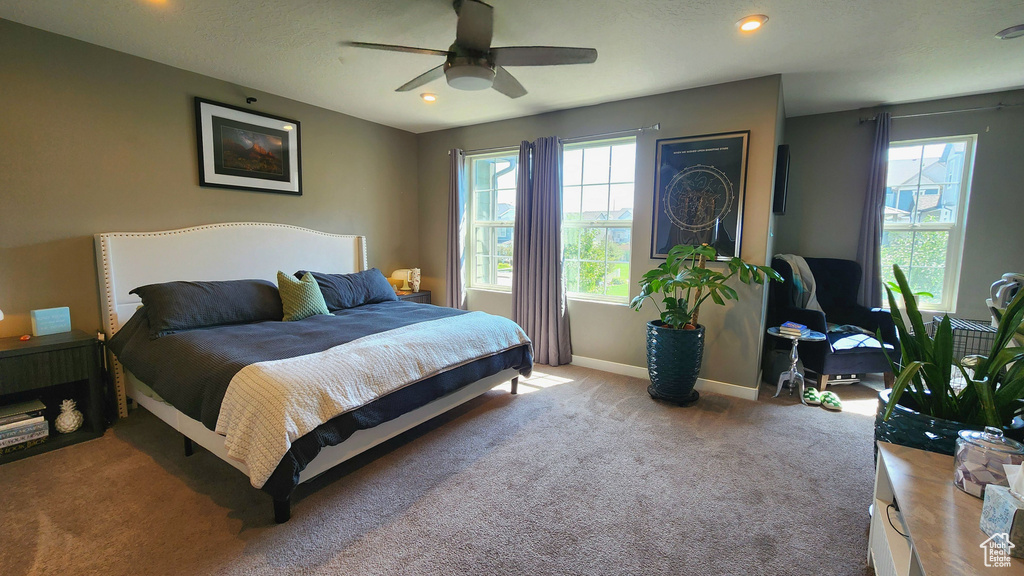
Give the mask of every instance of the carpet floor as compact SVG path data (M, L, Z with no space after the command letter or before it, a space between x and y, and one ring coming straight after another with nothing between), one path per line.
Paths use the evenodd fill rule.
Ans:
M533 379L520 383L520 396L497 389L298 488L288 524L273 524L270 499L233 468L203 450L185 459L180 435L142 409L118 423L101 438L0 467L0 574L666 574L716 575L727 574L871 574L865 566L869 506L873 480L872 439L873 390L859 385L836 387L847 408L842 414L801 405L795 395L774 399L766 386L758 403L706 393L694 407L680 408L650 400L642 380L582 368L538 366Z

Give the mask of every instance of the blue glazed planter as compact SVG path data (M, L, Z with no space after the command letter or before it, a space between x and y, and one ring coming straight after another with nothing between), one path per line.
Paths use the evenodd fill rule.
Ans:
M688 404L697 400L700 394L694 390L701 366L705 339L705 327L699 324L696 329L672 329L660 321L652 321L647 323L647 351L648 369L651 382L648 391L652 398L683 404Z
M874 429L877 440L943 454L954 455L959 430L984 430L984 425L971 425L956 421L937 418L922 414L916 410L917 406L910 394L903 394L888 421L882 420L891 392L890 388L879 392Z

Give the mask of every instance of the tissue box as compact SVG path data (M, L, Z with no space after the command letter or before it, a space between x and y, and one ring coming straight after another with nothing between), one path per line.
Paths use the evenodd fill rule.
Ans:
M58 308L32 310L30 313L33 336L40 336L67 332L71 332L70 312L68 307L60 307Z
M986 535L1007 534L1009 541L1015 546L1010 548L1010 555L1014 557L1024 557L1024 503L1011 494L1009 488L992 484L986 487L984 494L984 500L980 524L980 528Z

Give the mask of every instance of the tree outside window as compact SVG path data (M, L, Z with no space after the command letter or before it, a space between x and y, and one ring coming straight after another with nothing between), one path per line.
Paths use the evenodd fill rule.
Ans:
M563 149L562 177L563 209L562 231L564 274L569 297L627 302L629 297L631 240L632 231L636 145L634 137L609 140L593 141L566 145Z
M470 264L469 287L509 291L511 289L513 238L518 160L518 153L515 149L496 153L467 156L469 189L470 239Z

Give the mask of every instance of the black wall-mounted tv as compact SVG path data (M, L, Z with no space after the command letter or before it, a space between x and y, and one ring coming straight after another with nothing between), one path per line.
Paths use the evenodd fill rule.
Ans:
M784 215L786 210L787 196L790 162L790 148L788 144L783 144L778 146L777 160L773 204L773 213L780 215Z

